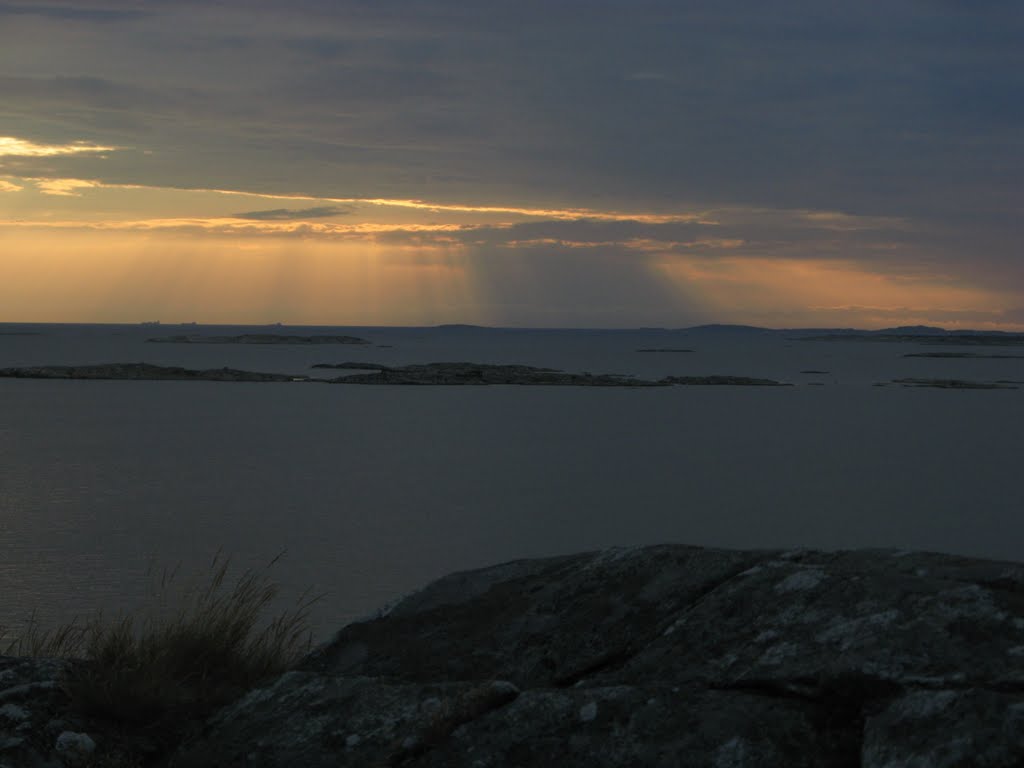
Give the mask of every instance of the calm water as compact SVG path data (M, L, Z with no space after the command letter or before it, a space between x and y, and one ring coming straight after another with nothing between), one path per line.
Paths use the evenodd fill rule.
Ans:
M313 615L318 637L443 573L505 560L610 546L669 541L736 547L907 547L1024 560L1020 435L1024 433L1024 391L953 391L870 386L900 376L1024 379L1024 360L936 360L903 358L910 345L693 338L651 333L469 333L392 329L351 330L385 347L267 347L153 345L145 337L183 332L178 328L46 327L40 336L0 335L0 366L138 361L308 373L311 363L357 360L403 363L454 360L525 363L566 369L658 376L670 373L768 376L800 384L789 388L671 388L650 390L511 387L345 387L321 385L0 380L0 624L18 625L35 609L43 622L132 607L144 599L150 561L199 569L221 548L243 566L257 565L288 549L275 574L290 599L308 587L326 594ZM636 353L651 347L693 347L693 354Z

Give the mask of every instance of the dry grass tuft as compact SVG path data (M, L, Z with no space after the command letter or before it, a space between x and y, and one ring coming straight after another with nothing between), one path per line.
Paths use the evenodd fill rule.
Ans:
M152 606L146 611L106 621L101 615L83 624L75 622L51 631L42 631L33 619L20 636L0 646L7 655L62 657L81 659L69 668L64 684L73 704L81 713L128 726L154 726L165 733L200 719L253 686L293 665L312 644L307 622L309 610L315 599L303 594L293 608L268 621L263 615L278 593L267 573L280 556L259 571L247 571L231 583L229 579L230 560L217 554L206 577L180 584L176 572L161 574Z
M73 622L54 629L42 629L34 612L23 629L16 635L9 637L6 627L0 627L0 655L42 658L69 658L79 656L85 640L86 626Z

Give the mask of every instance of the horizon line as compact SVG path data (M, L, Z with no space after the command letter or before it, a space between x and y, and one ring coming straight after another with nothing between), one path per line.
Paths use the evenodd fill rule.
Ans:
M0 320L0 326L103 326L137 328L223 328L227 327L304 329L309 328L346 328L431 330L444 329L467 329L487 331L585 331L636 332L641 331L678 332L715 329L723 331L784 333L789 332L832 332L880 334L886 332L901 331L911 336L915 330L921 335L948 334L997 334L1024 335L1024 331L1005 328L949 328L923 324L888 326L877 328L863 328L851 326L792 326L780 327L762 326L739 323L703 323L687 326L572 326L488 325L476 323L442 323L418 325L394 324L333 324L270 322L263 323L243 322L153 321L123 322L57 321L16 321Z

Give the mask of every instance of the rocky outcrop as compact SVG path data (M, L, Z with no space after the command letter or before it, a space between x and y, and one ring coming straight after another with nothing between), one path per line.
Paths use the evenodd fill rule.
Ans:
M556 369L517 365L497 365L462 362L441 362L417 365L395 366L362 362L345 362L334 364L317 364L312 368L372 371L372 373L354 373L332 379L332 383L369 385L382 384L415 385L488 385L499 384L516 385L642 387L681 385L779 386L783 383L769 379L734 376L669 376L659 380L645 380L626 375L611 374L569 373Z
M146 766L162 765L171 748L175 746L175 734L169 734L166 721L147 728L84 714L67 693L69 677L82 668L85 662L46 658L7 657L0 655L0 768L142 768Z
M312 367L322 369L359 369L373 373L355 373L332 379L333 383L368 385L380 384L395 385L492 385L595 386L658 386L659 382L652 382L614 374L567 373L556 369L519 365L498 365L463 362L441 362L417 365L391 366L369 363L347 362L336 364L319 364Z
M1017 389L1016 382L1002 380L993 382L952 379L909 378L893 379L892 383L907 387L922 387L952 389Z
M496 365L469 363L434 363L393 367L380 364L346 362L335 364L317 364L312 368L358 370L363 372L328 379L297 375L257 372L226 368L200 370L140 363L122 363L70 366L39 366L0 369L0 378L150 380L180 380L238 382L309 382L362 385L502 385L625 387L646 387L678 385L781 385L778 381L735 376L669 377L655 382L616 374L568 373L555 369L518 365Z
M53 659L12 658L0 656L0 766L14 768L56 768L92 765L96 743L87 731L97 732L96 724L80 717L72 708L61 683L69 662ZM116 753L108 742L108 755Z
M249 382L280 382L303 381L308 378L283 374L254 372L228 368L198 370L172 366L162 366L143 363L117 363L111 364L68 366L43 366L0 369L0 377L13 378L114 380L183 380Z
M1024 355L1008 354L987 354L968 352L930 352L926 353L912 353L904 354L903 357L908 358L927 358L950 359L1024 359Z
M312 335L308 336L275 334L243 334L232 336L180 335L150 338L146 342L155 343L200 344L260 344L309 345L332 344L352 344L359 345L370 344L368 340L357 337L342 335Z
M43 766L60 763L47 762L56 759L56 740L65 729L66 721L63 716L67 701L58 685L64 662L45 659L25 659L0 656L0 766Z
M790 386L789 384L770 379L739 376L729 376L713 375L711 376L669 376L662 379L663 383L674 385L701 386Z
M442 578L373 619L350 625L295 669L217 713L201 734L173 755L173 766L581 766L863 766L867 768L981 766L997 768L1024 765L1024 565L933 554L897 552L728 551L667 545L516 562Z

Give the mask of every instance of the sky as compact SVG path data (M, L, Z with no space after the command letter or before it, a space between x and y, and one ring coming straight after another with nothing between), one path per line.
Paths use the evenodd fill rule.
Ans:
M786 327L884 327L915 324L1024 331L1024 4L1016 0L779 0L288 0L0 0L0 322L162 322L411 325L450 323L543 327L680 327L714 322Z

